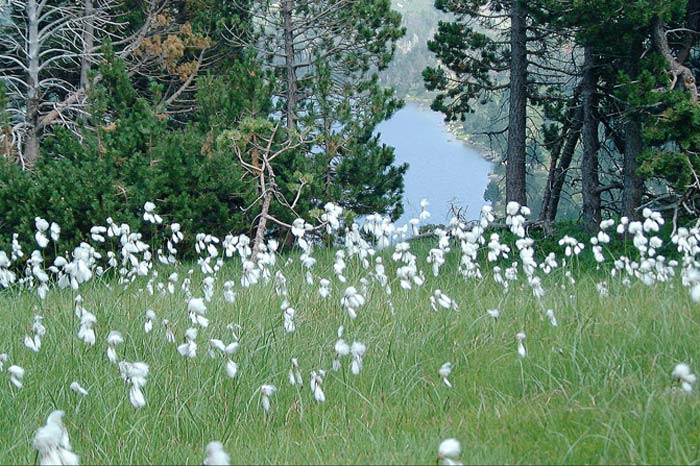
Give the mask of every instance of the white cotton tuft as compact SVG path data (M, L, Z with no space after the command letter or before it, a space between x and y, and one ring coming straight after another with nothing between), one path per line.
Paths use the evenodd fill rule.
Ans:
M459 441L453 438L451 438L442 441L439 446L438 451L438 459L444 464L453 464L451 465L459 464L458 460L461 455L461 446Z
M88 395L88 391L84 388L76 381L75 381L70 384L70 389L75 392L83 396L87 396Z
M229 378L235 378L238 372L238 364L230 360L228 360L226 364L225 369L226 373Z
M217 441L211 441L206 447L205 452L206 456L202 464L205 466L228 466L230 463L230 458L228 454L224 451L222 442Z
M79 457L72 451L67 431L62 421L64 415L63 411L58 410L52 412L47 419L46 425L39 428L36 432L33 442L33 447L38 451L39 457L39 463L42 465L79 465Z

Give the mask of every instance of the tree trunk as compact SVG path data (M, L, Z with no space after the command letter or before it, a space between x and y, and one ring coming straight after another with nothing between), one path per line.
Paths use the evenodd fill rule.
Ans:
M638 210L641 205L644 189L644 179L638 172L640 166L639 158L643 150L642 127L638 111L628 104L624 130L625 144L623 158L623 214L631 219L637 219L641 216ZM627 73L631 79L636 79L639 72L639 63L642 47L641 41L637 41L632 45L627 65Z
M27 132L23 155L24 164L30 166L38 159L40 154L39 139L39 110L40 98L39 75L39 22L40 12L36 0L28 0L26 8L27 17L28 61L28 83L26 109L26 122L29 127Z
M95 15L93 0L84 0L84 17L85 21L83 33L83 53L81 59L80 88L86 91L89 85L89 73L91 69L92 60L91 56L94 47Z
M511 51L510 93L509 100L509 124L506 159L506 202L515 201L522 205L527 205L526 182L526 122L527 100L527 85L526 14L521 0L513 0L510 13L511 23L511 33L510 37Z
M297 82L295 61L294 34L293 14L294 10L294 0L283 0L282 10L284 33L284 52L286 79L286 107L287 129L296 129L297 123Z
M599 138L598 129L599 123L594 113L595 105L595 96L597 81L597 75L595 69L595 60L591 46L585 46L584 70L582 82L582 95L583 117L582 135L583 151L581 162L581 170L583 205L583 219L585 231L590 234L597 232L601 221L601 199L599 177L599 167L597 153L599 149Z
M567 110L566 117L562 125L560 137L554 142L550 150L550 161L547 181L544 190L541 209L539 217L539 221L544 223L545 231L551 231L551 225L549 221L551 204L552 192L560 158L564 147L570 145L568 142L572 135L575 136L574 147L578 140L578 134L582 117L578 116L581 110L580 103L581 85L579 83L567 105ZM556 210L553 214L553 218L556 217Z
M253 243L252 252L252 259L257 265L265 235L267 222L273 194L270 190L264 192L263 197L263 201L260 216L256 227L256 231ZM261 184L264 190L264 181Z
M623 214L631 219L637 219L641 216L638 210L641 205L644 189L644 179L638 172L640 166L639 157L643 149L641 123L638 115L630 113L624 126L625 130L625 149L623 163Z
M550 225L555 221L561 196L567 173L572 162L576 147L580 138L583 119L583 109L580 105L576 111L574 116L574 120L566 138L566 141L561 152L561 157L558 165L553 171L550 200L545 221L545 225Z

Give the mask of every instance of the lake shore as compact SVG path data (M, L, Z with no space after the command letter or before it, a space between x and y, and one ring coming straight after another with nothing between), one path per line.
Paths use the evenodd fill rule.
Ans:
M496 164L500 163L500 158L499 154L487 145L483 143L473 140L473 135L466 132L460 122L446 122L445 126L452 135L470 149L476 151L486 160L492 163ZM423 109L430 110L431 99L410 95L403 98L406 103L410 103L418 105Z

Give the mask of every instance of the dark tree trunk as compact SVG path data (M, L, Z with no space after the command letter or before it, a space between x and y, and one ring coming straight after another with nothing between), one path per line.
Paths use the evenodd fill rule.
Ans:
M545 220L546 225L550 225L555 221L561 196L567 173L569 169L581 134L581 130L583 119L583 110L580 105L576 111L572 125L566 137L566 140L562 149L558 166L553 170L550 201L547 211L547 217Z
M638 115L630 114L624 126L625 130L625 148L623 164L623 214L631 219L637 219L641 216L638 210L641 205L644 189L644 179L638 172L640 166L639 157L643 149L641 123Z
M580 130L581 119L580 115L580 101L581 87L579 83L574 92L572 97L568 104L566 116L563 124L559 138L553 143L550 151L550 161L547 181L544 190L539 220L544 223L544 226L547 231L551 230L550 220L550 213L554 184L557 177L560 159L564 146L571 146L570 140L573 136L574 142L574 147L578 140L578 134ZM552 214L552 218L556 217L556 206L555 210Z
M595 60L591 46L585 46L584 70L582 82L582 96L583 118L582 134L583 152L581 162L581 170L583 206L583 217L584 227L587 233L592 234L598 230L601 219L601 199L599 177L599 166L598 162L599 138L598 130L599 124L594 111L596 105L595 96L597 81L597 75L595 69Z
M526 182L526 122L527 100L527 82L526 15L522 0L513 0L510 13L511 23L511 60L509 108L509 124L506 159L506 202L515 201L522 205L527 205Z
M625 144L623 158L623 204L622 208L623 214L631 219L636 219L640 217L639 207L641 206L644 189L644 179L638 172L640 165L639 159L643 149L641 120L638 111L634 108L628 105L624 130ZM642 50L642 41L636 41L631 48L626 70L631 79L636 79L639 72L639 62Z

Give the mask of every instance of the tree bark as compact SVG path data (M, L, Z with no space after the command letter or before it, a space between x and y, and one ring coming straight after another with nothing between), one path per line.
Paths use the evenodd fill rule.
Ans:
M83 53L81 59L80 88L87 91L89 84L89 74L92 62L91 55L93 52L94 44L95 22L95 12L93 0L84 0L84 19L85 21L83 33Z
M545 225L551 225L555 220L557 213L563 187L565 183L567 171L569 170L581 133L581 129L583 120L583 107L579 106L575 114L573 123L566 138L566 141L562 149L561 156L558 166L553 170L552 185L549 206L547 210L547 217L545 220Z
M642 127L639 112L629 104L626 109L624 128L625 144L623 158L623 214L631 219L637 219L641 216L638 210L642 203L644 188L644 178L638 173L640 165L639 158L643 150ZM636 79L639 73L639 63L641 55L642 44L639 39L631 47L626 68L627 73L631 79Z
M506 202L516 201L521 205L527 205L526 180L526 122L527 100L527 53L526 44L527 38L526 27L526 15L522 0L513 0L510 12L511 24L510 42L511 48L511 61L509 107L509 124L506 160Z
M294 10L294 0L283 0L282 9L284 35L284 54L286 78L286 107L287 128L291 130L297 128L297 82L295 61L294 34L293 14Z
M600 191L598 153L599 147L598 120L595 115L594 110L596 105L595 96L597 81L597 75L595 69L595 59L591 46L586 46L584 52L584 69L582 83L582 95L583 117L582 134L583 152L581 162L581 171L583 206L582 204L584 228L586 232L590 234L597 232L601 221L601 195Z
M28 0L26 7L27 19L28 59L28 83L26 109L26 121L28 128L23 154L22 153L24 164L30 166L34 164L39 157L40 153L39 140L39 111L40 99L39 72L39 52L40 48L39 39L39 25L40 9L36 0Z
M549 213L551 206L552 192L561 155L564 147L572 145L568 142L574 135L574 148L578 140L578 134L582 117L579 115L581 110L580 106L581 84L579 83L569 101L567 108L566 117L563 123L560 136L552 145L550 151L550 161L547 181L544 190L541 209L539 217L539 221L544 223L545 230L550 232L551 228L549 220L550 216ZM556 217L556 211L554 211L552 218Z

